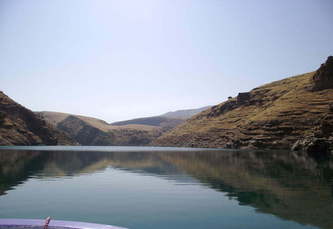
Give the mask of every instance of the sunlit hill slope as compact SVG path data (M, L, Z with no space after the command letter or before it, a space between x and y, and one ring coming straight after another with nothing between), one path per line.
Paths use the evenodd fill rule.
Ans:
M284 149L292 147L295 149L310 148L311 151L327 151L332 144L333 118L333 57L329 57L325 63L317 71L291 77L255 88L249 92L241 93L235 98L231 98L224 102L202 112L171 131L166 133L152 143L156 145L171 146L210 147L243 148L277 148Z

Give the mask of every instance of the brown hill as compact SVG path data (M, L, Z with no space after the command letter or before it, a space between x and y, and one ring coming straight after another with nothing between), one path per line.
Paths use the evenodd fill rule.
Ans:
M73 115L65 113L53 112L48 112L36 112L49 123L53 125L58 129L66 133L81 145L147 145L154 139L161 135L163 127L158 126L135 124L129 124L118 126L109 124L103 120L79 115Z
M313 151L327 151L328 145L332 146L333 116L332 112L333 96L333 76L332 72L333 68L333 57L329 57L326 63L321 66L317 71L288 78L268 84L262 86L245 93L240 93L236 98L232 98L218 105L214 106L186 121L185 123L166 133L152 143L156 145L171 146L210 147L245 148L275 148L284 149L289 148L296 143L294 149L309 148Z
M164 132L168 131L184 122L184 118L176 118L168 117L168 114L172 116L190 117L192 114L196 114L203 109L201 108L198 109L184 110L174 112L170 112L160 116L148 117L116 122L110 124L102 120L90 117L65 113L45 111L41 112L36 112L38 115L56 128L66 133L76 141L83 145L146 145L150 143Z
M76 144L71 139L64 134L55 129L50 125L49 125L42 119L32 112L14 101L2 92L0 92L0 145L46 145L69 144Z

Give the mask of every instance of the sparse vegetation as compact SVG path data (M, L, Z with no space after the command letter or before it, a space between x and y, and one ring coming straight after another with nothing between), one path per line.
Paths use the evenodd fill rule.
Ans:
M312 83L312 78L315 72L311 72L270 83L254 89L250 93L250 98L243 104L238 104L235 99L231 99L201 113L157 139L154 143L159 145L178 146L213 147L228 147L237 148L241 147L260 148L289 148L299 138L311 133L314 126L319 119L329 113L329 104L333 103L333 89L328 89L314 92L310 90Z

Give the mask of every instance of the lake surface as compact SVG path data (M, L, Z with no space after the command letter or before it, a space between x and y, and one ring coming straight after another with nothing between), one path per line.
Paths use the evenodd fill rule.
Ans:
M264 152L191 149L180 148L126 147L0 147L0 218L44 218L51 215L54 219L81 221L114 225L137 229L203 228L208 229L221 228L231 229L238 228L269 229L294 228L333 228L333 162L327 159L318 161L302 153L294 153L275 151Z

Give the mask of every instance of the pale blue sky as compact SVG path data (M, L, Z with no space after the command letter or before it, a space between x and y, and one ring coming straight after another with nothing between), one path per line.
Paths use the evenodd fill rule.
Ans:
M234 96L241 91L246 91L262 84L290 76L315 70L329 55L333 55L333 0L158 0L0 0L0 89L24 106L36 111L45 110L65 112L98 117L110 122L118 120L154 115L177 109L193 108L220 103L230 96Z

